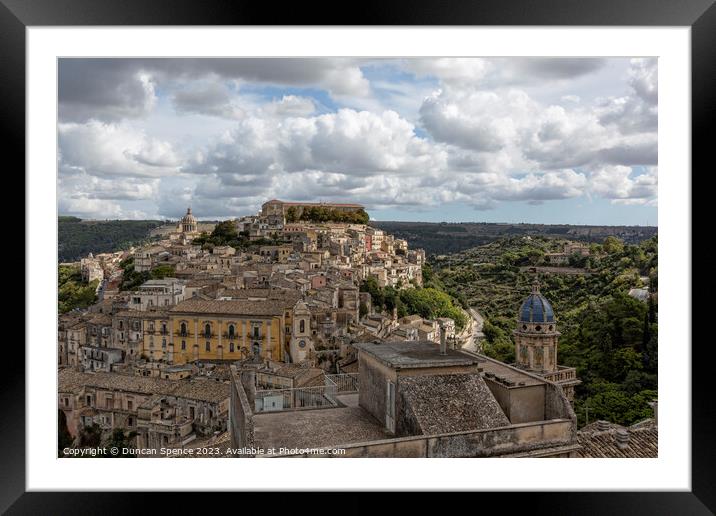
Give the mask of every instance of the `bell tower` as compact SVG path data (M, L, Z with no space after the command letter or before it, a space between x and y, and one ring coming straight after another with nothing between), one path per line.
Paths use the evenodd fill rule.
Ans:
M517 317L517 328L514 332L516 363L518 367L538 373L547 373L557 371L557 355L558 341L560 334L557 328L553 310L548 300L540 293L538 280L534 281L531 293L522 304Z

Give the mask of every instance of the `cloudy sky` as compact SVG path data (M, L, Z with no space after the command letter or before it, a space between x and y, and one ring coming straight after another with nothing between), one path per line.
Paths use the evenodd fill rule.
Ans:
M657 59L587 58L332 59L61 59L59 63L59 213L88 218L178 218L190 204L200 219L219 219L255 213L268 198L364 203L375 220L468 221L657 225Z

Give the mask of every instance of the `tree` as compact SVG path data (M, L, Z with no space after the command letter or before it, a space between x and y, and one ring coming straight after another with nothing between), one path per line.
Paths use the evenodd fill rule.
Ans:
M656 391L652 390L644 390L638 393L630 395L616 388L612 387L588 398L587 402L590 409L590 418L606 420L615 423L626 426L630 425L653 416L653 411L648 403L656 398Z
M214 228L211 234L212 239L220 241L223 245L232 240L236 240L238 237L238 233L236 223L232 220L227 220L218 223Z
M368 313L368 308L365 302L361 302L359 306L359 316L361 319L367 315Z
M99 284L99 280L94 280L88 284L83 281L79 267L61 266L58 267L58 309L59 313L65 313L77 308L85 308L94 304L97 300L96 291Z
M530 264L535 265L539 264L542 260L544 256L544 252L538 249L532 249L527 253L527 257L528 259Z
M298 221L298 217L297 208L293 206L291 206L287 209L286 214L286 222L289 223L293 223Z
M127 433L121 428L115 428L112 433L110 438L105 447L111 449L115 448L119 451L116 455L110 453L106 456L114 458L120 457L135 457L134 453L128 453L126 449L131 448L131 443L138 433L135 431L131 431Z
M61 453L63 449L73 446L73 439L68 429L67 424L65 413L61 410L58 410L58 449Z
M602 247L605 252L609 254L614 254L623 252L624 246L623 241L613 236L609 236L603 241Z
M162 279L168 277L175 277L175 267L171 265L167 264L163 264L157 266L152 269L150 273L151 279Z
M92 425L83 427L80 431L79 438L79 443L80 447L99 447L101 440L101 429L98 424L94 423Z

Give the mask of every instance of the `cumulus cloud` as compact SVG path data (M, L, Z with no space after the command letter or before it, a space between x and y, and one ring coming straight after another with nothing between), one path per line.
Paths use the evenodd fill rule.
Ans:
M350 59L191 59L69 60L61 62L59 156L61 211L98 218L133 217L149 213L176 218L190 206L204 217L221 218L255 212L267 198L360 202L371 208L398 208L407 210L436 209L449 202L490 210L504 202L542 203L584 196L606 199L615 204L655 206L657 185L657 64L655 59L632 60L623 82L623 94L597 100L578 89L570 90L571 81L602 72L607 59L510 58L451 58L445 59L364 60ZM193 128L156 134L163 124L190 120L214 125L192 140ZM529 83L560 86L553 97L539 97ZM87 75L85 83L69 75Z
M336 97L367 97L370 93L370 85L356 60L339 58L306 58L288 59L284 58L188 59L99 59L67 58L60 61L58 95L60 120L64 122L80 122L92 119L104 121L116 121L127 118L136 118L148 115L157 103L157 85L170 92L177 111L181 113L195 113L234 117L241 116L241 107L233 104L230 94L221 83L231 81L240 84L250 82L279 85L323 88ZM181 86L191 84L188 88Z
M58 75L59 120L66 122L84 121L92 118L107 121L115 121L127 118L137 118L145 116L153 109L156 103L155 83L151 75L133 65L132 61L123 59L76 59L66 58L59 60Z
M60 167L78 170L94 176L157 176L169 174L176 171L181 160L170 144L147 136L141 131L126 124L108 124L96 121L91 121L83 124L73 123L59 124L58 130L60 153Z
M643 173L636 173L633 168L619 165L607 166L598 168L591 173L590 183L592 192L602 197L609 199L614 203L627 204L646 204L655 200L657 195L657 167L646 167Z
M602 124L615 126L622 134L629 134L643 132L656 132L658 123L658 91L657 58L632 59L629 74L629 84L632 90L629 94L619 97L611 97L603 100L598 107L598 113Z

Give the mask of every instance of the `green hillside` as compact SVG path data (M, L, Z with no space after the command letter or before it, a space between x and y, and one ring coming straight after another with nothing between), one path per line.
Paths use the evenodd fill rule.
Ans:
M97 221L83 220L75 217L62 216L58 218L58 262L69 262L78 260L90 253L114 252L149 240L149 231L162 225L163 221L149 220L117 220Z
M534 273L529 268L543 266L544 253L562 249L563 241L542 237L516 237L503 239L431 262L434 273L450 291L454 291L485 317L485 353L508 362L515 360L512 333L516 325L516 316L521 302L530 292L535 276L539 276L540 290L552 303L561 333L558 357L561 364L575 367L583 384L577 387L575 408L581 425L585 422L588 407L589 420L606 419L623 424L630 424L650 416L651 410L646 402L656 397L657 379L657 300L654 294L647 303L626 295L631 288L648 286L655 295L658 285L657 237L652 238L635 245L626 245L616 238L607 238L603 244L591 244L591 257L572 264L582 267L565 269L557 273Z

